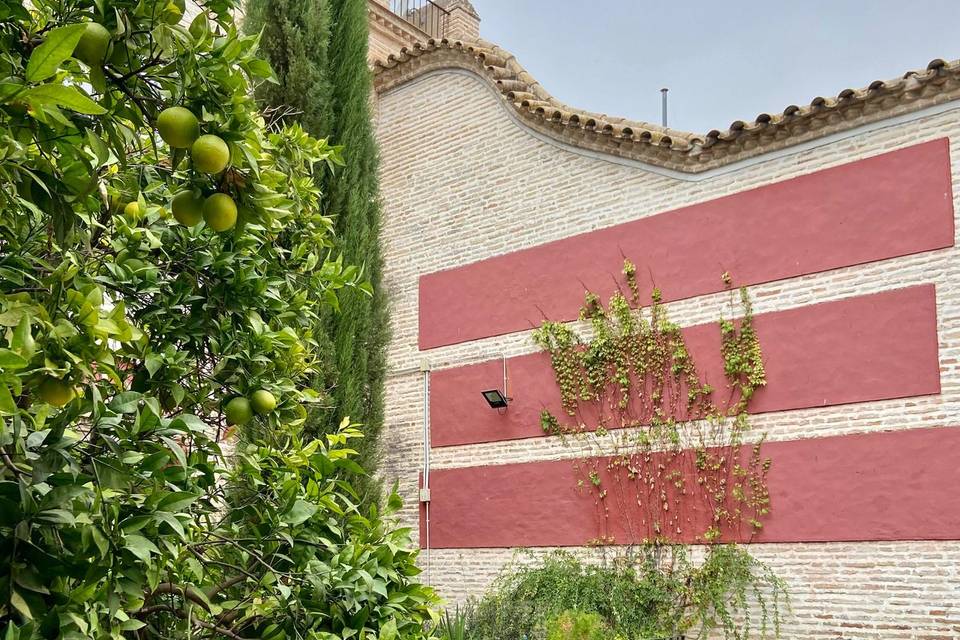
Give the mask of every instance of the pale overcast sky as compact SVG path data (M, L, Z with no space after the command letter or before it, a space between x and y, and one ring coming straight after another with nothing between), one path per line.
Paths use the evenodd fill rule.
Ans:
M911 69L922 68L933 58L960 59L960 0L780 0L762 3L737 0L595 0L471 0L482 18L480 35L514 53L522 65L556 98L576 108L660 123L660 87L670 87L669 126L700 133L725 128L734 120L749 120L764 112L779 112L791 104L805 104L818 95L833 96L848 87L859 88L876 79L889 79Z

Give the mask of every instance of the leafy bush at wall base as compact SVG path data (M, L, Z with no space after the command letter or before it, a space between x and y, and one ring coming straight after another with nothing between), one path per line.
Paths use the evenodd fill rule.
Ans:
M626 550L598 564L586 564L567 552L555 552L538 561L527 557L504 570L488 593L467 609L466 637L472 640L503 640L511 638L545 639L558 617L570 611L597 615L613 634L631 640L664 640L685 635L689 639L713 633L735 639L777 637L782 614L788 605L783 584L763 565L752 558L743 547L728 545L707 546L704 559L694 563L687 548L680 546L649 545Z
M467 622L469 615L469 607L462 609L458 606L452 610L450 609L445 610L441 618L437 627L437 637L441 640L466 640L467 636Z
M592 613L585 613L572 610L567 610L548 621L547 626L546 640L622 640L621 636L615 637L599 615Z
M332 222L322 214L314 173L337 158L337 151L298 128L268 127L250 98L253 84L273 78L270 66L256 56L257 36L239 36L231 18L233 0L198 1L200 16L182 27L183 0L0 0L0 635L4 640L120 638L338 639L393 640L420 638L436 597L416 581L415 552L390 520L400 501L392 495L384 511L360 509L352 480L361 476L354 446L361 434L348 420L320 441L302 439L303 421L319 394L309 387L319 360L312 332L320 309L344 289L361 290L355 270L330 255Z

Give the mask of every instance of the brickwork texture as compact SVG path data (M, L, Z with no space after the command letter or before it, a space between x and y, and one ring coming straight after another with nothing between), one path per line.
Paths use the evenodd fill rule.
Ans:
M390 294L393 336L390 346L383 476L388 481L398 480L407 505L402 513L403 523L419 531L418 484L424 460L425 393L423 363L436 370L536 352L529 329L420 351L418 344L419 285L421 276L699 203L940 138L949 138L955 212L960 210L960 103L950 104L778 151L695 176L685 176L562 145L536 134L511 115L487 80L464 70L434 70L377 95L377 127L381 153L381 186L384 205L385 285ZM960 540L900 540L884 541L754 544L751 550L787 581L794 606L783 637L802 639L825 638L960 639ZM777 441L933 427L960 427L960 249L950 247L809 274L748 287L758 314L926 284L935 285L940 394L763 413L752 418L755 427ZM512 548L448 549L423 549L424 576L451 602L482 593L516 553ZM576 455L554 438L542 437L430 449L431 468L444 469L562 459ZM670 317L685 327L715 321L729 306L729 293L713 293L668 303ZM580 547L574 551L590 558L599 552ZM627 256L641 264L643 256Z

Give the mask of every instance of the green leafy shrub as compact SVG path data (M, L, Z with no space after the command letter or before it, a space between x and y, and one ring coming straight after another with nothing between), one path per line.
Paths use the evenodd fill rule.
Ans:
M319 361L313 330L321 307L334 304L339 290L365 291L355 269L330 255L332 222L322 214L314 172L339 159L339 151L293 127L272 126L255 109L251 86L274 77L270 65L256 57L257 36L240 36L231 18L233 0L207 0L189 27L179 25L183 0L33 0L0 3L0 636L7 640L107 638L335 639L353 637L393 640L421 637L436 597L420 583L406 531L390 524L400 499L390 496L385 511L361 508L351 481L364 473L354 460L360 432L348 422L320 441L300 437L308 406L320 397L309 385Z
M778 634L785 591L781 581L738 546L710 546L703 561L696 564L688 558L684 547L650 546L637 549L600 565L585 564L565 551L548 555L541 562L516 564L503 572L487 595L477 601L467 617L467 637L476 640L498 640L504 638L546 638L551 622L569 610L597 615L612 633L633 640L668 639L692 632L703 633L718 631L729 638L748 638L755 630L759 638Z
M470 609L469 604L466 609L462 609L458 606L452 611L449 609L445 610L438 626L438 633L440 640L466 640L467 636L467 625Z
M575 611L565 611L548 622L546 640L610 640L613 636L601 617L594 613L586 613Z

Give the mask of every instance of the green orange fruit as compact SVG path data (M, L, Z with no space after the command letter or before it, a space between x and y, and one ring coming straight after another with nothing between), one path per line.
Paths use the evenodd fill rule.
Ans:
M85 30L74 50L73 56L92 67L102 66L108 50L111 38L111 34L102 24L91 22L86 25Z
M229 163L230 153L227 143L220 137L210 134L200 136L194 141L191 148L191 155L194 167L197 171L214 174L223 171Z
M183 190L175 195L171 202L171 208L174 218L179 222L185 226L192 227L199 223L203 216L203 211L204 199L191 190Z
M258 414L263 415L270 413L276 408L277 404L276 399L272 393L263 389L255 391L251 396L250 402L254 411Z
M129 220L134 221L138 220L141 214L139 203L136 201L131 201L125 205L123 210L124 214Z
M224 193L216 193L207 198L203 204L203 216L208 226L215 231L222 232L231 228L236 224L237 218L237 206L233 199L228 195Z
M224 414L229 425L243 425L250 421L253 415L250 402L245 397L234 397L224 406Z
M132 391L143 393L149 388L150 378L149 370L144 367L139 367L132 377L130 387Z
M111 213L116 214L123 213L125 206L124 198L116 191L112 191L109 195L109 203L108 208Z
M162 139L174 148L189 148L200 136L200 126L197 117L189 110L183 107L175 106L163 110L157 118L157 129Z
M76 395L74 389L67 381L50 376L48 376L43 379L38 388L38 393L41 400L53 406L62 407L71 401Z

